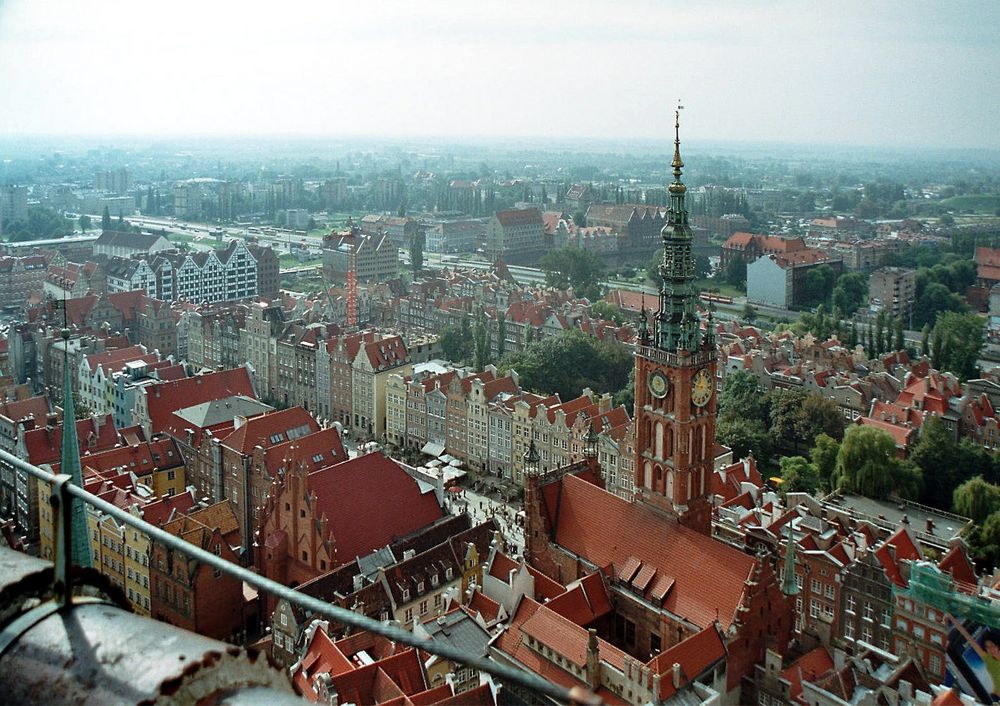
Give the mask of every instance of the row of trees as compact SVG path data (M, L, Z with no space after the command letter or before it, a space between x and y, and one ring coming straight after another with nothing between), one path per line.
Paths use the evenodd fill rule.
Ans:
M563 401L577 397L585 386L597 393L617 393L631 385L631 377L634 366L631 352L627 346L612 340L602 341L577 329L570 330L529 343L522 351L512 352L503 357L500 367L504 371L512 368L517 371L523 388L542 393L558 393Z
M71 233L73 229L73 223L67 220L54 210L41 206L30 206L27 211L27 218L23 221L12 221L8 220L2 224L0 230L9 242L21 242L60 237Z
M719 412L717 426L717 437L720 442L732 448L735 457L744 457L750 452L766 466L774 456L780 453L798 454L813 447L817 435L824 434L838 440L843 437L845 421L839 410L832 401L800 388L788 389L776 389L761 395L755 376L745 371L735 371L727 376L725 386L719 397Z
M604 261L591 251L573 247L565 247L549 251L539 259L538 266L545 274L547 285L561 289L572 287L576 296L594 300L600 299L603 289L601 283L604 273Z
M471 324L468 316L463 317L460 326L451 325L443 327L439 339L444 356L449 360L456 363L470 363L475 370L481 370L503 357L505 350L507 324L503 312L499 313L494 326L491 326L483 308L479 306L474 313Z

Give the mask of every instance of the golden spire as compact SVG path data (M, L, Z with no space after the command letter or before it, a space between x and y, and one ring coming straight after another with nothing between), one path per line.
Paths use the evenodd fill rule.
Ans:
M684 108L679 101L675 113L675 147L674 156L671 163L674 178L673 182L668 188L669 192L673 194L680 194L685 192L686 188L681 181L682 168L684 164L680 156L679 119L680 110Z
M678 100L678 105L675 111L675 147L674 156L671 165L674 169L675 179L679 180L680 174L680 170L684 165L680 155L679 147L680 143L679 134L679 112L683 107Z

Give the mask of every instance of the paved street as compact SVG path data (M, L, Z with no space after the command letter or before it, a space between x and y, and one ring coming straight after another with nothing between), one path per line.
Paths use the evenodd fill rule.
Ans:
M447 503L450 512L457 514L467 509L474 522L478 523L492 517L496 520L508 542L516 547L516 553L520 554L523 550L524 539L523 529L516 524L516 508L507 505L502 502L475 492L470 489L463 488L463 493L458 496L448 493Z

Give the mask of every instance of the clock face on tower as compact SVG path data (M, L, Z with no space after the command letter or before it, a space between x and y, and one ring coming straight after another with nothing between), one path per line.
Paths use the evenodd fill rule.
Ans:
M708 369L703 368L696 373L692 379L692 402L698 407L704 407L711 399L714 388L714 380Z
M649 390L653 397L660 399L666 398L669 388L669 382L664 374L659 371L655 371L649 375L647 383Z

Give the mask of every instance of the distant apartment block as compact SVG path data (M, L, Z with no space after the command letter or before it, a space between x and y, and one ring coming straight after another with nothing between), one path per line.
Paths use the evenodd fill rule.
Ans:
M500 210L488 221L486 237L488 250L495 256L501 256L506 259L527 260L539 257L546 251L544 224L541 213L537 208Z
M94 187L97 190L105 191L117 194L124 194L132 188L132 173L126 168L122 167L114 170L105 170L99 171L95 174Z
M0 230L4 222L23 222L27 220L27 187L12 185L0 186Z
M869 279L869 302L872 307L885 311L895 317L902 317L908 315L916 299L916 274L915 270L896 267L884 267L873 272Z
M346 281L348 272L353 268L358 282L384 282L398 277L399 263L398 251L387 234L376 236L365 236L357 226L350 224L347 231L339 233L332 232L324 238L323 249L323 271L328 280L340 282Z

